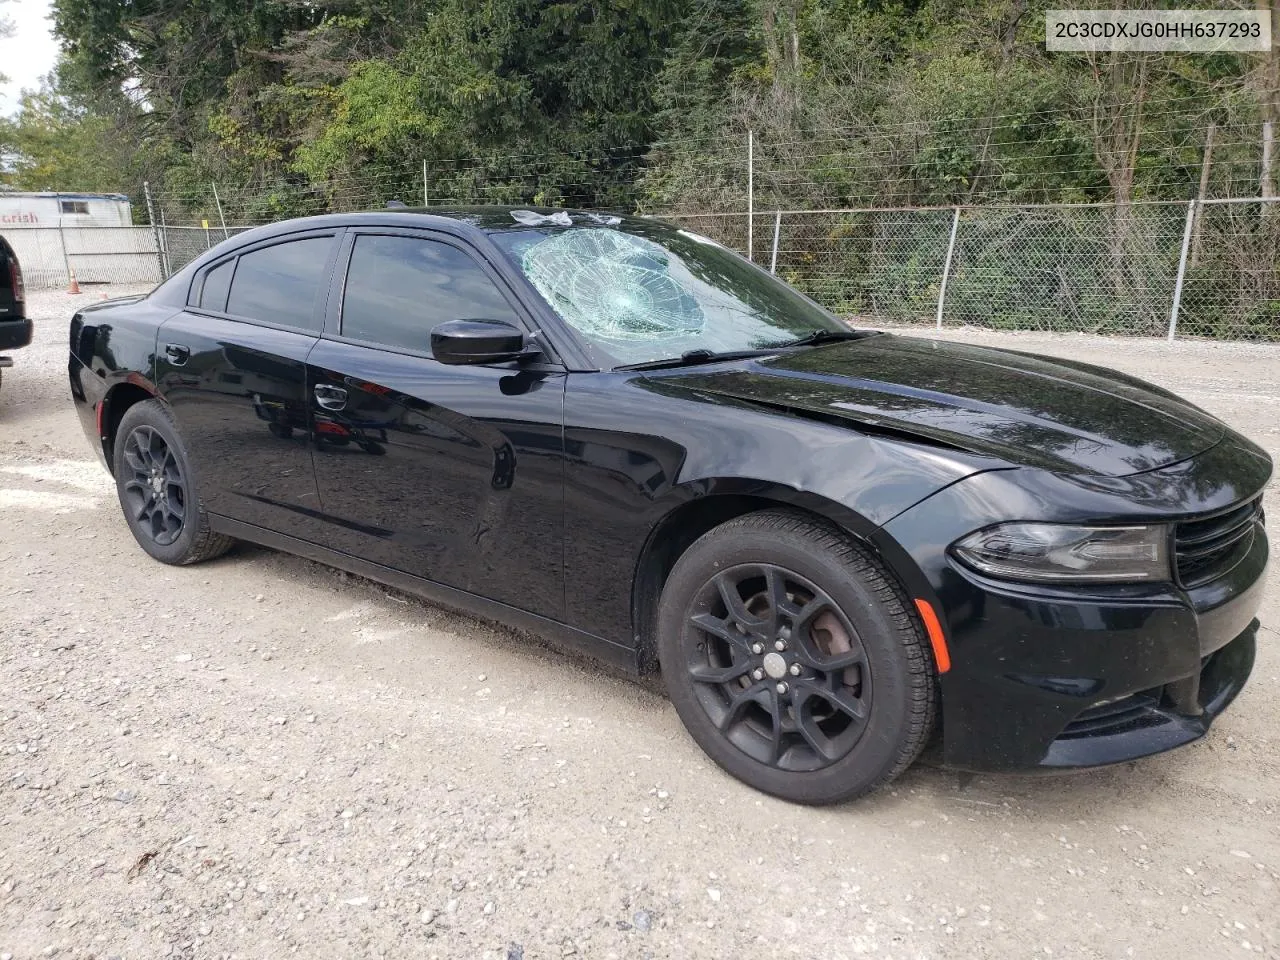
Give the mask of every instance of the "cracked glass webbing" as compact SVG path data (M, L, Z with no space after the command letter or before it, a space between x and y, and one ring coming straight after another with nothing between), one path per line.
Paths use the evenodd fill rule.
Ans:
M527 249L522 256L522 269L537 290L555 307L567 323L589 336L612 342L663 341L696 335L706 322L701 306L668 272L669 254L653 241L615 231L600 229L572 229L548 238Z
M818 330L846 330L847 326L776 279L711 240L652 220L585 213L569 213L573 226L566 227L554 214L529 213L538 223L511 214L519 226L492 230L490 238L577 338L589 361L603 368L681 358L687 353L722 353L760 350L784 344Z

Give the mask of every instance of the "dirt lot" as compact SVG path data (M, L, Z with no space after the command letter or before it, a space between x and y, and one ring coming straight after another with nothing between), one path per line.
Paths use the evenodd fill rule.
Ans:
M134 544L70 407L65 373L66 321L79 299L47 292L32 296L38 343L17 355L0 397L0 957L593 957L1216 957L1280 953L1280 634L1267 626L1253 682L1204 742L1172 755L1071 778L965 778L917 766L890 791L854 805L814 811L754 794L705 761L660 695L537 647L523 636L446 612L306 561L247 546L214 563L176 570L149 561ZM963 337L1114 365L1180 391L1260 441L1280 460L1280 349L982 333ZM1263 623L1280 625L1280 572L1274 570Z

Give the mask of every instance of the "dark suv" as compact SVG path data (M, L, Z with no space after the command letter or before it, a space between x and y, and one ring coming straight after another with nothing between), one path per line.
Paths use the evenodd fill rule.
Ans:
M4 369L12 365L12 359L3 355L8 351L27 346L32 340L32 324L25 314L25 296L22 273L16 254L4 238L0 236L0 377Z

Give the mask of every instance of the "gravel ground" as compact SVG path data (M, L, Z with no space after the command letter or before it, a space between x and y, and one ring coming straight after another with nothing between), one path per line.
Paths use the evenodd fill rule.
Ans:
M1081 957L1280 956L1280 635L1268 626L1252 683L1204 741L1171 755L1069 778L966 777L917 766L888 791L853 805L809 810L762 797L720 773L689 740L663 698L644 687L542 649L520 634L477 622L300 559L246 546L213 563L179 570L155 564L136 549L70 407L65 372L66 320L81 298L42 291L31 296L38 342L15 356L0 401L0 957L598 957ZM962 333L947 335L1111 364L1181 391L1280 454L1280 348L1122 341L1087 337ZM1263 623L1280 624L1275 571Z

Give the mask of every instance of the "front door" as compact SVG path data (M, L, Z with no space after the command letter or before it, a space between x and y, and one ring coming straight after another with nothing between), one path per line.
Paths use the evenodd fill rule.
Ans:
M411 231L353 232L340 256L325 335L309 355L307 369L315 442L314 459L328 546L392 568L557 619L563 612L562 549L563 445L561 421L565 374L554 366L451 366L431 358L430 331L441 322L463 318L501 319L528 326L489 268L455 241Z
M309 412L305 360L317 342L337 239L332 233L274 242L212 265L196 277L187 309L164 323L159 329L156 356L156 382L172 410L187 447L191 468L208 512L305 537L319 507L309 439Z

